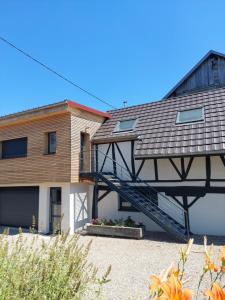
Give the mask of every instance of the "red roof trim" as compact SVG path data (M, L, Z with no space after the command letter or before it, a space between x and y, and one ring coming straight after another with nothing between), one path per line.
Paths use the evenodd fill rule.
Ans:
M78 103L70 100L66 100L67 103L69 107L74 108L80 109L91 113L97 115L107 118L111 119L112 117L111 115L105 112L99 111L94 109Z

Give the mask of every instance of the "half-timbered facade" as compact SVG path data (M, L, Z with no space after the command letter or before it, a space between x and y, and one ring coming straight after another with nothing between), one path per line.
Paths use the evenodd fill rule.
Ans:
M225 55L211 51L166 95L164 100L114 110L104 113L68 100L62 102L0 118L0 225L30 227L33 214L36 216L38 230L46 234L61 223L61 229L72 233L95 218L117 219L131 217L137 222L142 222L149 231L166 231L181 239L188 239L190 234L225 235L225 61Z
M170 230L165 223L169 222L171 217L185 228L185 234L202 234L225 235L225 94L224 81L225 77L224 56L211 51L201 61L167 96L165 100L109 111L112 117L103 124L93 137L95 163L94 172L114 175L108 175L109 182L95 175L95 187L93 195L93 217L100 217L116 219L130 216L138 222L143 222L149 230ZM135 189L134 197L141 201L140 193L144 194L144 199L152 198L160 211L155 210L151 211L152 215L145 209L149 207L145 202L140 207L130 197ZM189 80L193 82L195 76L199 77L200 72L204 78L208 77L208 85L205 83L181 93L181 89L186 81L186 87L190 86ZM216 78L216 71L211 68L205 68L206 64L212 67L212 61L217 61L219 65L220 84L212 83L209 78ZM127 188L127 195L122 194L121 191L110 185L113 181ZM158 222L157 218L160 219L165 218L164 222Z

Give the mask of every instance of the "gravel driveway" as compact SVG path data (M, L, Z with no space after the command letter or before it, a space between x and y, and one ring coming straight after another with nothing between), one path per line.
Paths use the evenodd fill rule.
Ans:
M92 239L92 244L89 256L89 261L94 263L99 269L99 273L104 272L110 264L112 269L110 276L111 281L103 288L103 300L143 300L148 299L148 294L149 278L151 274L159 274L162 270L167 268L173 262L177 262L179 257L179 249L185 245L180 243L163 233L148 233L146 237L141 240L137 240L102 237L98 237L82 235L79 242L86 244ZM203 237L196 236L195 241L187 265L186 272L191 278L187 285L195 291L204 260L203 251ZM225 237L208 237L208 243L214 243L214 247L215 255L217 255L221 246L225 244ZM10 230L9 240L17 237L18 230ZM40 236L47 241L50 239L50 236ZM206 289L207 283L204 283L203 288ZM3 229L0 226L0 234ZM203 299L202 296L197 299ZM25 234L29 237L29 233Z
M148 237L142 240L134 240L113 238L84 236L80 237L82 242L93 241L89 258L100 269L106 269L108 265L112 264L112 271L110 276L111 280L104 288L103 299L112 300L143 299L148 299L148 294L149 276L152 274L159 274L162 270L166 268L173 262L177 262L179 255L179 249L184 245L170 238L169 239L168 235L161 233L148 234ZM196 288L204 260L203 253L203 237L195 237L195 244L193 245L186 271L192 277L186 286ZM213 242L215 246L214 249L216 255L221 245L225 245L225 238L209 237L208 240L209 243ZM202 295L199 299L203 298Z

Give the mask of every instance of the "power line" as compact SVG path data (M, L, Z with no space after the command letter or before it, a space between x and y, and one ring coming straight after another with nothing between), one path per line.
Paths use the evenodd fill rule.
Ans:
M1 36L0 35L0 40L18 51L22 54L30 59L40 65L47 70L54 74L68 83L79 89L90 96L100 101L105 104L114 109L116 109L117 108L108 102L100 98L87 90L83 88L77 84L56 71L40 61L28 53L21 49L17 47L17 46L10 42L6 39Z

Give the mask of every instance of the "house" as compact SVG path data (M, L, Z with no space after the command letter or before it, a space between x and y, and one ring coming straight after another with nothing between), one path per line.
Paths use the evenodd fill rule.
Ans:
M129 215L138 222L143 222L149 230L166 230L177 236L187 237L190 233L199 234L225 235L225 157L225 55L211 51L160 101L109 111L112 117L104 122L93 137L92 142L95 146L96 165L95 170L97 174L92 175L96 179L93 200L93 216L109 218L124 218ZM97 175L106 172L113 174L103 178ZM120 188L116 182L120 182Z
M124 218L131 216L135 221L144 223L147 229L153 231L166 231L181 239L186 239L192 234L225 235L225 60L225 55L211 50L162 100L124 108L112 110L107 113L101 112L68 100L59 103L22 112L0 118L0 139L1 143L0 176L0 225L29 227L32 223L32 215L37 221L36 226L40 232L47 233L53 231L61 222L61 229L73 232L87 223L93 218Z

